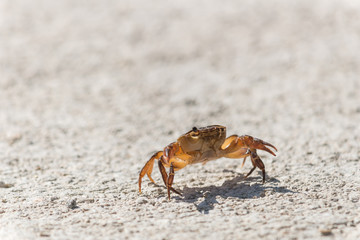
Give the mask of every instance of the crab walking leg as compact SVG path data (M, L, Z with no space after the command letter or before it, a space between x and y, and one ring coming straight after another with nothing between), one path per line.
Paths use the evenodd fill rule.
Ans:
M254 170L256 169L256 165L254 161L254 158L250 157L253 167L250 171L245 177L246 178L250 175L251 175Z
M160 160L159 162L158 160L158 164L160 172L162 176L162 178L164 182L165 186L167 186L168 175L167 174L165 168Z
M168 188L168 182L169 178L166 172L165 168L162 163L160 157L160 160L158 162L159 169L162 176L162 178L166 187ZM182 195L182 194L170 186L169 189L174 192L180 195Z
M243 167L248 156L244 157L241 167L242 168Z
M158 151L160 152L155 153L145 165L142 169L139 175L139 181L138 179L139 189L140 194L141 192L141 185L142 179L146 173L151 182L155 183L156 182L152 179L151 174L152 172L155 159L159 159L163 154L163 151Z
M262 171L263 179L262 181L264 184L265 180L265 168L264 164L258 155L257 156L256 149L251 149L251 155L250 155L253 166L253 167L250 171L245 177L246 179L256 168L257 167Z
M251 176L251 174L256 168L256 167L255 165L245 177L246 179L250 174Z
M169 176L167 182L167 187L168 197L170 201L170 190L172 187L173 182L174 178L174 168L172 162L171 164L169 174Z

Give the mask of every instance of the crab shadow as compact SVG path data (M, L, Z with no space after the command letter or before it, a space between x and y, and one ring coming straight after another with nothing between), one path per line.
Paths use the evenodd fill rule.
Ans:
M198 187L184 187L182 191L183 197L176 196L177 199L194 204L199 212L207 214L219 203L216 198L219 197L226 199L228 198L249 199L266 197L264 196L267 191L271 192L286 193L296 193L286 188L280 186L276 186L279 181L275 178L270 178L265 185L259 182L259 178L255 177L244 178L244 175L236 173L237 175L233 179L227 180L220 186L210 185L212 186ZM199 201L198 200L204 198L203 202L195 203Z

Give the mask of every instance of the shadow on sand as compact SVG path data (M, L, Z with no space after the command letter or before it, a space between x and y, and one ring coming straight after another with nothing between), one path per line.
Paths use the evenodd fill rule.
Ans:
M227 180L220 186L213 185L204 187L184 187L182 191L183 197L173 195L177 200L189 202L194 203L196 207L199 212L206 214L208 214L210 210L214 209L214 205L219 204L215 198L219 196L225 199L231 197L231 198L248 199L256 198L265 196L265 191L268 191L284 193L296 193L284 187L274 186L280 181L275 178L271 178L267 180L267 184L260 183L258 177L250 177L244 180L244 175L236 173L237 175L233 179ZM202 202L198 204L195 203L199 198L205 198Z

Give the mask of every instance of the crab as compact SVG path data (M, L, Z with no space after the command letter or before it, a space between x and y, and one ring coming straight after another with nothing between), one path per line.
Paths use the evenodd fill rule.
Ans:
M275 153L266 146L268 146L277 151L276 147L269 143L257 138L247 135L237 136L239 135L233 135L226 138L226 127L219 125L212 125L207 127L195 128L182 135L174 142L165 147L163 151L156 152L146 163L140 172L138 181L139 187L139 191L141 194L141 188L142 178L147 175L151 182L155 183L151 176L155 160L158 159L158 166L164 183L167 189L168 197L170 201L170 191L174 192L180 195L182 194L172 187L174 179L175 172L183 168L188 165L199 163L205 164L209 161L224 157L227 158L244 158L241 167L243 167L247 157L250 156L253 167L245 177L246 178L258 167L262 172L262 183L265 183L265 165L257 154L257 150L263 150L275 156ZM165 167L170 168L168 175L166 171Z

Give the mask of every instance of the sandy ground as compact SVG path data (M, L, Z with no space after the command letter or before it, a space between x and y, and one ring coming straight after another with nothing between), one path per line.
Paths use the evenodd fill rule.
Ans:
M360 122L360 5L354 1L252 1L164 1L108 1L84 0L43 1L3 0L0 6L0 239L285 239L360 239L360 167L359 162ZM241 159L220 159L204 165L191 165L176 173L174 187L183 193L183 197L174 195L169 203L157 167L152 174L158 186L144 178L142 195L138 193L137 180L140 169L154 152L161 149L194 126L204 126L213 124L225 125L229 134L249 134L273 143L279 150L276 158L265 152L260 153L267 169L267 182L262 185L260 171L255 171L249 179L243 179L251 167L250 161L241 169Z

